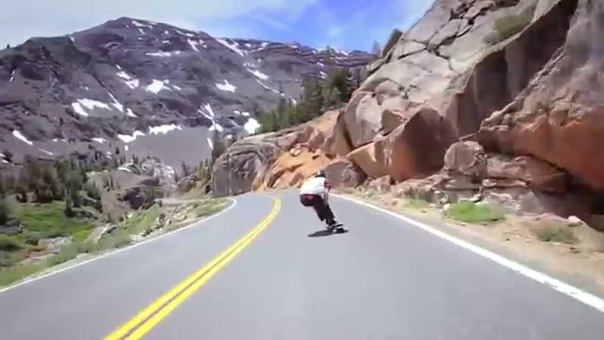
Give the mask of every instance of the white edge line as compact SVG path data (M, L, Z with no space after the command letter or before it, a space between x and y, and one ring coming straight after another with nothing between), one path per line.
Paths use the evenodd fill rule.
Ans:
M0 293L19 287L26 284L34 282L65 271L108 257L134 248L160 239L167 236L172 235L198 225L203 224L212 219L225 213L237 205L237 200L231 198L227 198L231 203L227 208L200 221L192 223L186 226L137 243L135 243L126 247L110 251L106 253L70 266L38 276L32 278L4 288L0 289Z
M356 203L395 217L419 228L476 254L493 261L518 273L554 289L587 305L592 307L601 312L604 312L604 300L594 295L542 273L492 252L438 230L428 225L365 202L360 200L338 194L330 194L336 197Z

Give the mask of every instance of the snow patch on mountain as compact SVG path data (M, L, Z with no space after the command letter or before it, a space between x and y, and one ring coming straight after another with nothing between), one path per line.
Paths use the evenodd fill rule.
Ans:
M133 141L138 137L140 136L144 136L146 135L142 132L137 130L131 135L129 135L119 134L118 137L121 141L125 143L129 143Z
M257 120L253 118L249 118L247 122L244 124L244 128L248 133L252 134L256 132L260 127L260 125Z
M228 82L225 78L224 83L216 83L217 88L223 91L232 92L234 93L236 89L236 86L233 85Z
M252 73L253 75L262 80L268 80L269 78L269 76L257 70L249 69L251 68L246 68L248 72Z
M154 27L151 25L145 24L138 22L140 21L132 20L132 24L137 27L140 28L147 28L151 29Z
M188 44L189 44L194 51L199 52L200 52L197 46L201 45L201 46L205 48L206 47L204 44L203 40L196 41L190 40L192 39L187 39Z
M99 108L107 110L111 110L109 105L105 103L95 100L84 98L85 99L80 99L73 103L71 105L76 114L86 117L90 116L86 109L90 110L94 110L95 108ZM116 103L120 106L122 104ZM109 93L110 97L112 95Z
M157 135L158 134L165 134L171 131L176 130L181 130L183 126L172 124L168 125L163 125L151 127L149 129L149 134Z
M33 145L33 142L32 142L25 137L21 132L17 130L13 130L12 133L14 137L22 141L27 144L32 145Z
M168 80L161 80L153 79L151 84L150 84L144 89L149 92L156 94L163 90L170 90L170 89L167 85L168 85L170 81Z
M182 51L173 51L171 52L160 51L156 52L147 52L146 54L147 56L162 57L171 57L175 55L178 55L182 53Z
M256 81L264 88L277 94L279 94L281 93L277 90L265 84L259 80Z
M247 53L238 48L238 46L235 42L235 44L232 44L228 42L224 39L220 38L216 38L216 41L243 57L245 57Z

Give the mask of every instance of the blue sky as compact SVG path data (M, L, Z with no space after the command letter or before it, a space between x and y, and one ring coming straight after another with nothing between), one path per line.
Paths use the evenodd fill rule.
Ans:
M405 31L426 12L433 1L421 0L320 0L310 1L308 5L294 13L287 7L268 10L264 9L255 10L227 20L203 20L199 22L199 27L214 35L247 37L279 41L294 41L315 47L324 47L328 45L337 48L350 50L357 49L369 51L374 41L378 41L381 46L395 27Z
M405 30L418 20L432 4L433 0L105 0L96 2L65 0L20 0L11 2L11 6L5 6L0 13L0 46L7 44L16 45L33 36L58 36L85 29L119 17L125 16L167 23L184 28L205 31L211 35L223 37L254 38L277 41L294 41L314 47L324 47L329 45L335 48L370 50L374 40L384 43L393 28Z

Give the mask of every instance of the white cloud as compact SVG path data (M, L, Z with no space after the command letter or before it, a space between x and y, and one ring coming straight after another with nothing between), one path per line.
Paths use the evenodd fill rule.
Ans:
M209 21L234 19L243 16L258 16L279 13L279 17L284 21L296 20L307 7L319 0L300 0L296 1L282 0L256 0L252 1L230 0L221 0L219 7L214 0L199 0L195 1L183 0L166 1L162 0L109 0L92 2L77 0L21 0L12 2L9 6L4 6L0 14L0 44L8 44L15 45L23 42L31 37L42 36L57 36L88 28L119 17L126 16L166 23L188 29L206 29L212 35L211 27L203 27L197 24Z

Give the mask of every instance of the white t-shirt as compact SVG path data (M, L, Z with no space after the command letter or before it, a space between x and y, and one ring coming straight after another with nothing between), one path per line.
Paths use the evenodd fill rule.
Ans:
M323 196L327 193L326 184L326 178L322 177L313 177L304 182L300 189L300 194L317 194Z

